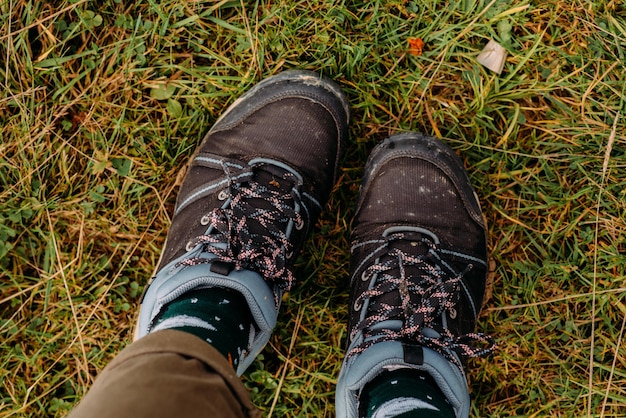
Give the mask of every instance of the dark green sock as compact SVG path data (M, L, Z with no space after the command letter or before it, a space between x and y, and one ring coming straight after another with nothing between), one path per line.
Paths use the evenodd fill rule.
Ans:
M185 293L173 301L166 305L155 321L150 332L166 329L176 329L193 334L210 344L226 357L233 367L237 367L239 358L242 351L247 349L252 326L254 322L247 303L240 293L224 288L211 288L195 289Z
M385 412L384 416L391 416L401 418L422 418L426 417L433 418L455 418L454 411L439 388L436 383L428 373L413 369L404 368L385 372L366 384L360 396L359 403L359 417L372 418L376 412Z

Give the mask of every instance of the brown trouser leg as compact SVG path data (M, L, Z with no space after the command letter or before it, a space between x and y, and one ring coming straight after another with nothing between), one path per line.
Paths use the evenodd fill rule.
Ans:
M70 418L110 418L211 417L261 417L260 412L252 405L248 392L224 357L207 343L190 334L173 330L166 330L150 334L127 347L102 371L87 394L71 414Z

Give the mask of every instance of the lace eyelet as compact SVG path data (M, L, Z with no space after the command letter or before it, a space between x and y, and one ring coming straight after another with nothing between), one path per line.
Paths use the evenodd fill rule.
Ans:
M229 193L224 189L225 190L221 190L218 195L218 199L222 201L226 200L229 196Z
M457 310L454 308L450 308L449 311L449 317L452 319L456 319L457 315Z
M358 299L354 302L353 308L356 312L360 311L363 306L362 302Z
M368 271L364 270L361 275L361 280L365 282L366 281L367 281L371 278L366 274L367 272Z
M193 242L191 241L189 241L186 245L186 251L188 251L188 252L194 249L195 246Z
M295 224L295 229L298 230L302 230L304 226L304 221L302 221L300 222Z
M205 226L209 224L210 222L210 216L208 215L204 215L201 219L200 221L201 225Z
M290 252L286 254L286 258L289 259L291 259L292 258L294 254L293 251L290 251Z

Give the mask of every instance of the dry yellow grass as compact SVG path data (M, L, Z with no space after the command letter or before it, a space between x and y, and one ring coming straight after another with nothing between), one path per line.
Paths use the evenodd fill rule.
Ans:
M177 188L176 176L200 139L225 106L261 78L290 67L318 70L343 84L355 113L340 183L298 266L300 285L285 302L275 338L246 378L256 403L273 416L333 416L334 386L341 358L346 319L349 224L367 151L388 134L414 129L445 138L463 157L481 197L490 228L490 249L496 266L494 292L481 319L481 328L497 338L500 349L492 358L469 363L474 416L626 416L626 379L623 340L625 319L626 147L626 10L622 1L421 1L188 1L172 0L140 2L68 0L45 1L7 0L0 7L0 416L62 416L78 401L107 362L128 343L139 296L159 257ZM478 66L474 58L491 37L504 45L510 54L501 77ZM407 54L408 37L425 40L423 55Z

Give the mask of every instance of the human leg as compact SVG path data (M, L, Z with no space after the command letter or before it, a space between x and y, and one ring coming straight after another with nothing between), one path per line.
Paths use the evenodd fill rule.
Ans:
M153 418L186 417L230 417L234 418L261 417L260 412L252 404L248 393L231 366L219 351L191 334L180 331L168 330L151 334L126 347L99 375L87 394L70 414L70 418L126 418L149 417Z

